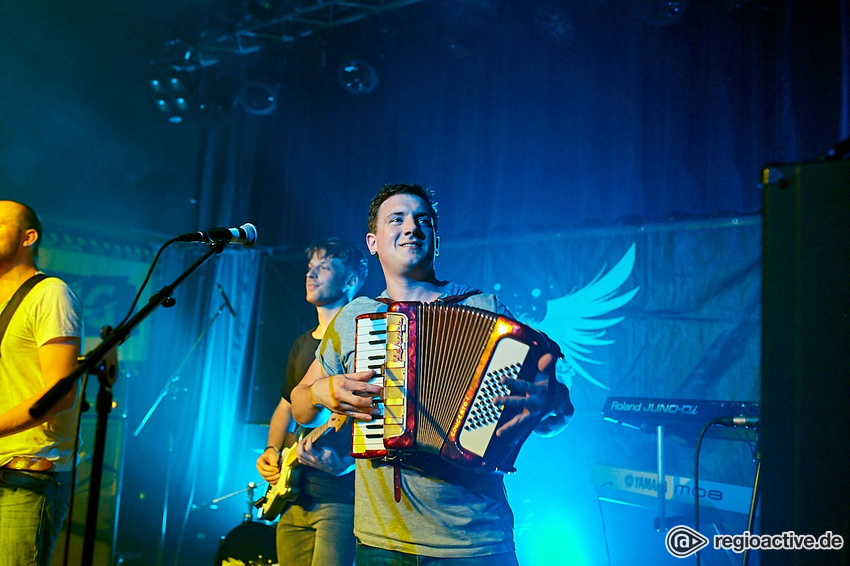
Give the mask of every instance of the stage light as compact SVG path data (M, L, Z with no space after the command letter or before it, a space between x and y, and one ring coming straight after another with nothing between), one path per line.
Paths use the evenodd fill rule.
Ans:
M260 82L253 82L248 84L242 89L238 98L240 104L244 111L250 114L257 115L266 115L270 114L276 109L277 103L277 95L276 90L264 83Z
M558 512L541 504L534 518L537 524L534 528L517 535L517 553L520 563L537 564L589 564L591 550L589 541L591 537L586 532L591 521L584 520L566 512ZM547 497L542 492L540 497Z
M156 108L167 117L168 121L172 123L181 123L193 109L195 96L194 89L194 78L191 72L176 69L172 67L161 67L154 70L154 78L150 79L149 85L153 93Z
M170 123L181 123L197 106L197 90L198 74L200 67L197 54L193 48L185 46L179 39L168 41L168 53L162 58L150 62L149 86L154 96L155 107L166 116Z
M378 83L377 73L374 67L361 59L349 58L340 63L337 69L337 77L338 81L343 88L351 94L360 95L367 94L373 91Z

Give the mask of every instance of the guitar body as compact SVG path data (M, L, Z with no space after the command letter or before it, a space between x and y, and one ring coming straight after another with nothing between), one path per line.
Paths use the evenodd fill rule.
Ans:
M298 481L301 469L297 464L297 460L295 456L296 444L284 449L281 454L281 474L277 483L270 485L265 495L265 501L262 506L262 518L269 521L273 520L283 513L287 506L297 498L299 494ZM288 457L292 459L293 463L287 465Z
M264 497L255 502L255 506L261 509L261 519L268 521L274 521L299 495L298 481L301 470L297 457L297 446L300 440L288 447L283 449L280 455L280 477L276 484L270 484ZM305 438L310 438L312 442L316 442L320 437L330 431L339 431L348 419L344 416L333 414L326 423L308 433Z

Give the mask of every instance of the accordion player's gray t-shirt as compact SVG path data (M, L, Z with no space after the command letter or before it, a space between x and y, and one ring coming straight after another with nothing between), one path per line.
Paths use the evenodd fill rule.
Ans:
M508 504L502 474L484 473L464 470L444 461L429 475L400 467L400 502L394 500L394 465L378 460L358 459L356 463L354 533L361 543L377 548L435 557L458 557L483 556L514 551L513 530L513 515ZM369 298L359 297L344 307L333 321L317 351L317 356L327 376L354 372L355 319L362 314L386 311L386 304ZM509 311L491 294L477 293L458 303L510 316ZM449 282L443 288L442 298L457 296L472 291L471 287ZM379 297L388 298L386 291Z

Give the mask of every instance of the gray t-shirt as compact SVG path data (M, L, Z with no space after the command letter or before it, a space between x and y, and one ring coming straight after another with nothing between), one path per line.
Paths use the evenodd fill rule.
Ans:
M358 459L355 482L355 536L365 545L413 554L438 557L467 557L514 552L513 515L507 501L502 474L467 471L446 462L428 474L402 467L396 472L393 465L377 460ZM355 320L361 314L386 311L386 304L360 296L339 312L326 333L317 353L326 375L354 372ZM462 304L510 316L508 310L491 294L478 293L465 299ZM453 283L446 283L441 298L464 294L473 288ZM396 502L394 498L394 473L400 474L401 501ZM388 298L385 291L380 297Z

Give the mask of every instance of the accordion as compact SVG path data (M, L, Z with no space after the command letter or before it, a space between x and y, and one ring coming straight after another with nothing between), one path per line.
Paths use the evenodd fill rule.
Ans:
M532 381L537 377L539 357L548 352L559 355L558 347L543 334L523 324L492 312L462 305L442 303L395 302L388 305L387 312L360 315L356 320L355 371L375 370L376 375L372 382L382 386L382 395L375 401L382 405L382 415L370 421L354 421L351 455L356 458L379 458L404 462L406 457L420 458L425 454L435 455L460 467L485 471L513 471L513 465L522 444L531 432L532 426L514 427L496 437L496 430L519 413L521 409L496 406L493 398L511 394L501 377Z

